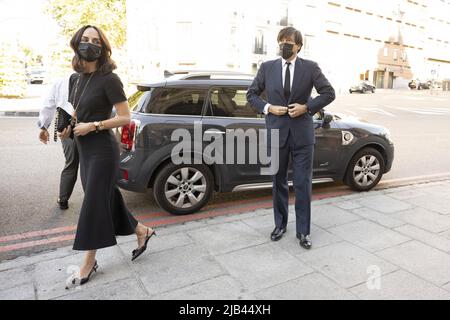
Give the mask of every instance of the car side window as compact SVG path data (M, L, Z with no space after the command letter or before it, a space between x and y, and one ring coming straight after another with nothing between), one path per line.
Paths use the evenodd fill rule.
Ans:
M322 113L323 112L319 112L315 113L313 117L313 121L321 121L323 120Z
M133 111L137 111L141 108L143 101L144 99L145 101L145 92L143 91L137 91L129 97L128 96L128 100L129 110Z
M259 118L261 117L249 104L246 98L247 88L231 87L217 87L210 90L209 103L206 112L206 116L229 117Z
M179 88L153 88L150 99L145 108L146 113L158 114L179 115L201 116L203 107L207 92L207 90L201 89Z

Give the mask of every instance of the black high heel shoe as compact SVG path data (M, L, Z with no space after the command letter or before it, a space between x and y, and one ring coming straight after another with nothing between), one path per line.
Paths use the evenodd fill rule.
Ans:
M132 257L131 261L133 261L143 253L147 248L147 244L151 237L154 235L156 236L156 233L153 229L153 231L150 235L149 232L150 228L147 228L147 233L144 245L132 251Z
M91 275L92 275L95 271L96 273L99 266L98 265L96 260L95 263L91 270L90 271L87 277L83 278L73 278L70 282L72 285L76 285L78 279L79 282L79 285L82 285L86 283L90 280ZM69 288L68 284L66 287L67 291Z
M98 266L97 261L95 261L95 263L93 267L89 273L87 277L81 279L80 281L80 285L82 285L88 282L93 272L97 272Z

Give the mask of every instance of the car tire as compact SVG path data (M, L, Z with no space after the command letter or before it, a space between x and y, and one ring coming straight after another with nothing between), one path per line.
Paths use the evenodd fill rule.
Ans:
M356 153L352 158L349 164L344 181L347 186L356 191L368 191L377 185L381 179L385 170L385 161L380 152L373 148L364 148Z
M352 94L354 92L351 90L349 90L349 93Z
M213 192L213 185L214 181L213 176L209 168L204 165L176 165L172 163L167 163L158 173L155 179L153 187L153 192L155 200L160 207L170 213L177 215L185 215L194 213L200 210L209 200Z
M371 92L374 93L375 91L376 90L372 88Z

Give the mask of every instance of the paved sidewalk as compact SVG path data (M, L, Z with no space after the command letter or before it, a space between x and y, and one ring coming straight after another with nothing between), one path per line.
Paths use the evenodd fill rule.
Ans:
M82 254L73 251L68 247L37 255L0 263L0 299L450 299L450 184L450 180L440 182L420 184L322 200L313 202L312 225L313 250L307 251L300 247L295 237L294 208L290 207L290 220L287 233L279 242L270 242L269 235L273 228L272 210L267 209L236 215L207 219L157 229L158 236L151 239L149 250L133 263L129 260L136 243L134 237L122 237L118 246L98 251L100 269L86 285L65 291L65 281L69 276L68 272L82 260Z

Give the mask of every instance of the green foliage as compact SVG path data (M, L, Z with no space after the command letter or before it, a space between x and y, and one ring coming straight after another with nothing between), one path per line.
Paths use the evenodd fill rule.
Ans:
M94 25L98 27L104 31L113 48L120 48L124 46L126 42L126 0L48 0L45 11L53 17L61 28L62 35L68 39L72 37L78 29L87 24Z
M3 42L0 46L0 97L6 97L11 98L22 97L26 94L27 83L24 59L25 55L20 53L18 46Z

